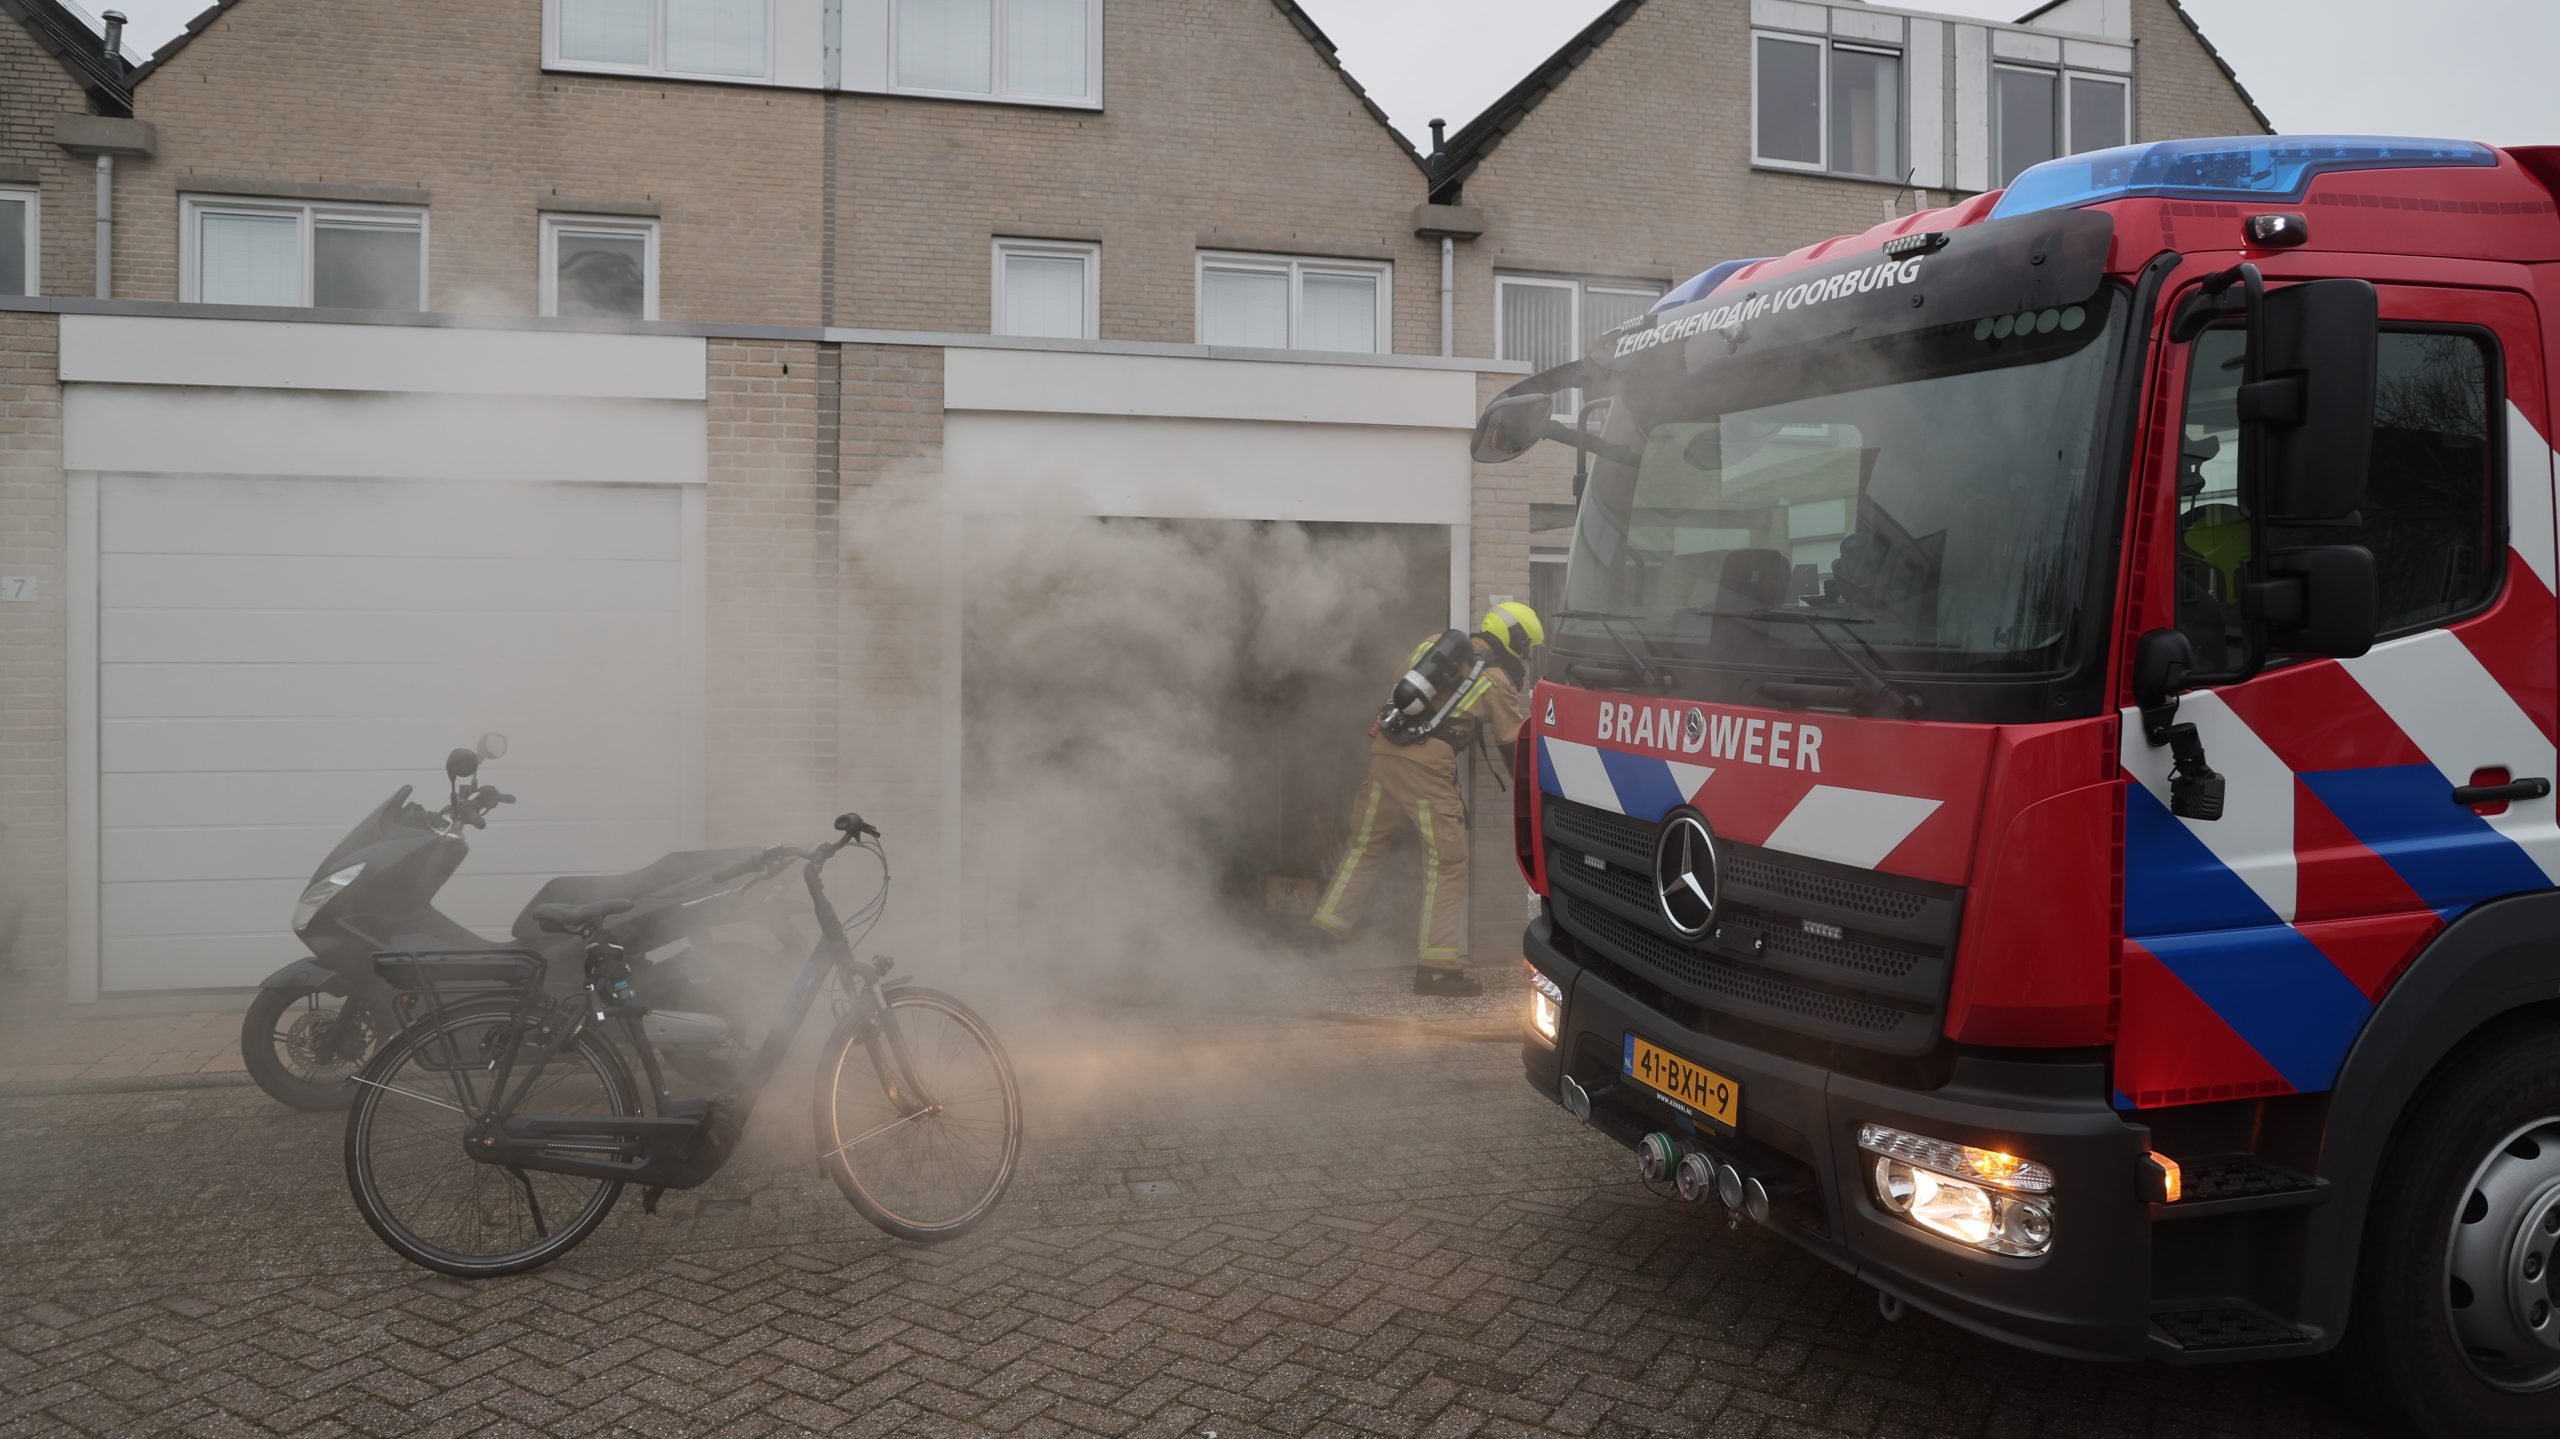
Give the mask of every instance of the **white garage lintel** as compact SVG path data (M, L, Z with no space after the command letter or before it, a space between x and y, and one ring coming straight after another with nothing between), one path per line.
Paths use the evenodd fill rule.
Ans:
M945 402L947 410L1148 418L1225 420L1293 424L1471 430L1477 413L1476 374L1471 370L1343 363L1333 356L1322 362L1146 355L1078 350L953 348L946 351Z
M60 373L64 382L288 390L704 401L707 394L707 342L699 337L511 329L482 329L138 315L66 314L61 318Z

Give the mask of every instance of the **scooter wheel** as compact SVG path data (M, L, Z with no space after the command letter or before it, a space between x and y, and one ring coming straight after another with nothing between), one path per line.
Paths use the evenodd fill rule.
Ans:
M343 1111L353 1100L355 1087L348 1082L382 1039L379 1022L361 1002L310 988L267 988L259 991L243 1020L242 1055L247 1072L265 1093L290 1107L311 1111ZM344 1046L338 1025L360 1025L362 1032L356 1045Z

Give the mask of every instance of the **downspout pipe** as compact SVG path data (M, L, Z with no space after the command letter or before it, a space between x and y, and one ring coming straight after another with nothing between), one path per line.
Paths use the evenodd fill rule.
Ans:
M95 241L96 264L95 295L101 299L113 299L112 276L113 228L113 190L114 156L101 151L96 157Z
M1444 232L1440 238L1440 354L1444 358L1454 355L1454 238ZM1433 150L1428 163L1435 179L1446 163L1445 119L1435 117L1428 122L1433 138Z

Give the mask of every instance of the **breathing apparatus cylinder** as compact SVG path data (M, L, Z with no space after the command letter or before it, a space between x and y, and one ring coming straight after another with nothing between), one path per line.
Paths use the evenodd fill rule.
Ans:
M1413 745L1431 738L1487 664L1466 633L1452 627L1427 645L1396 685L1376 724L1380 732L1396 744Z

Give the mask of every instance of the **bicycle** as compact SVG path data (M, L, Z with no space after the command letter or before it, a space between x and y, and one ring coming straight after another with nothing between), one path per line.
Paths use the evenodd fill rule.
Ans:
M400 1033L358 1072L344 1140L347 1178L360 1214L385 1245L420 1266L466 1279L525 1272L566 1254L605 1220L625 1184L639 1183L649 1213L665 1190L699 1187L732 1157L749 1117L831 974L839 982L839 1021L817 1068L814 1125L820 1165L864 1219L897 1238L929 1242L957 1237L991 1213L1010 1181L1021 1145L1021 1099L1008 1057L982 1018L952 996L888 979L891 960L858 961L854 945L886 909L890 868L878 829L850 812L834 822L841 837L804 850L775 846L712 877L743 892L800 863L821 934L769 1034L737 1080L710 1097L673 1097L629 989L623 950L600 937L605 921L631 907L627 899L541 907L531 913L541 928L585 938L585 985L557 1001L544 994L542 956L522 949L377 955L376 970L394 987L425 998L428 1016ZM856 844L880 861L880 890L848 920L839 918L820 881L827 860ZM651 1114L611 1034L617 1026L647 1077Z

